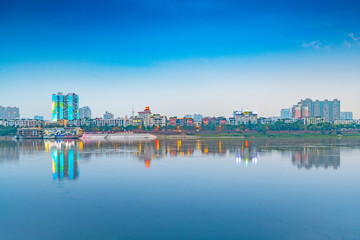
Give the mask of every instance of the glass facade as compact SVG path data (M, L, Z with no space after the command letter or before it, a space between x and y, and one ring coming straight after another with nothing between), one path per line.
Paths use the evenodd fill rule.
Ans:
M79 98L76 94L72 93L65 95L63 93L59 92L58 94L53 94L52 97L52 121L55 122L59 120L70 120L70 121L79 119L79 104L78 100Z
M291 112L290 108L286 108L288 109L282 109L281 112L281 119L291 119L291 117L292 119Z
M62 95L57 96L59 97L59 102L58 106L59 104L58 108L59 114L59 119L64 119L64 96Z
M73 107L73 95L69 95L67 101L68 99L68 120L74 120L74 116L73 112L74 114Z
M77 96L77 114L76 112L77 116L77 119L80 119L80 115L79 106L79 96Z
M57 112L58 114L57 107L57 96L58 95L54 94L52 96L52 121L57 121L57 114L58 116Z

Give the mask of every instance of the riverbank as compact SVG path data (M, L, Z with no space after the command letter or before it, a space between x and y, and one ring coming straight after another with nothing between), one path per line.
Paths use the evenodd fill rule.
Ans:
M217 139L221 138L222 139L232 139L232 138L236 139L251 138L257 139L266 138L264 139L271 138L279 138L300 139L298 138L307 139L324 139L333 138L331 139L338 138L356 138L360 139L360 133L338 134L320 134L304 133L296 134L298 133L284 134L283 133L279 134L254 133L245 134L241 133L237 134L236 133L214 134L207 134L209 133L204 134L200 133L194 134L182 134L166 135L154 133L152 134L156 135L159 139L200 139L204 138L208 139L210 138Z

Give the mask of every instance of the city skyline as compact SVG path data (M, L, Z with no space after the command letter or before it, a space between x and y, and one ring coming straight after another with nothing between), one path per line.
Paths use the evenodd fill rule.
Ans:
M95 239L173 240L194 239L198 240L241 239L360 239L360 191L360 93L360 1L350 0L90 0L0 0L0 240Z
M309 98L305 98L300 100L297 104L292 106L292 107L280 109L278 115L267 116L259 114L259 117L263 118L278 119L282 120L285 119L304 119L308 117L320 117L324 118L325 122L332 122L335 120L352 120L354 119L352 111L341 111L339 99L329 100L330 99L318 100L320 99L313 100ZM61 91L56 94L52 94L51 119L54 122L60 120L75 120L88 118L91 119L109 119L130 118L134 117L135 112L133 107L131 115L117 115L106 110L102 116L92 116L91 108L88 106L79 107L79 97L76 93L63 94ZM5 108L0 105L0 120L26 119L45 120L50 121L42 116L36 115L32 118L24 117L20 115L19 108L15 107L9 107ZM208 118L217 117L231 118L231 115L204 115L200 113L190 113L182 115L173 115L169 116L165 114L154 114L159 116L183 118L193 118L198 120L199 116ZM241 108L241 111L235 110L231 113L234 119L236 115L240 115L244 112L254 114L258 116L258 112L249 110L245 108ZM2 111L6 109L16 109L18 115L9 117L1 117L5 114ZM145 110L151 113L150 107L146 105ZM140 110L139 114L142 113Z
M0 39L0 83L1 87L0 106L16 106L22 109L22 116L31 117L35 114L50 118L47 109L49 92L75 92L81 96L80 106L91 106L94 116L101 116L106 110L118 116L131 115L132 109L141 109L145 106L152 106L155 111L169 116L196 113L211 116L229 115L234 109L247 108L258 112L265 116L279 116L279 110L300 99L308 97L312 99L341 99L343 111L354 111L354 118L360 118L359 97L357 91L360 87L359 79L360 51L359 3L352 1L303 1L298 3L280 0L268 2L260 1L143 1L120 1L95 2L90 3L66 1L57 3L42 1L37 4L30 4L25 1L12 1L4 4L0 11L0 30L5 37Z

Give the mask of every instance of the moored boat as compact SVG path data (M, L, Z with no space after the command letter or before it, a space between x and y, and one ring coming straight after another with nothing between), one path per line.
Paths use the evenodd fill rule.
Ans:
M43 136L43 130L39 128L19 128L15 137L17 139L41 139Z
M127 132L124 132L120 133L83 133L81 140L86 141L130 141L149 140L155 140L157 137L155 135L147 133L139 133Z

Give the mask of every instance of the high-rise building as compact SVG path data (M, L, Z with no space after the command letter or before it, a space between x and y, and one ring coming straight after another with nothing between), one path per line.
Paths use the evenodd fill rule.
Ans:
M279 118L284 119L290 119L292 118L291 113L291 109L289 108L284 108L286 109L281 109L281 117Z
M5 117L5 108L1 106L0 107L0 119L5 119L4 115Z
M340 100L334 99L333 102L333 119L332 121L338 120L340 119L340 115L341 111L340 110Z
M340 120L353 120L353 112L341 112L340 115Z
M89 106L85 106L79 109L79 119L91 118L91 108L90 110Z
M308 98L304 99L306 100L302 100L297 104L300 105L303 107L307 107L308 113L307 112L308 116L313 116L314 112L314 104L312 100ZM304 115L306 115L305 112Z
M295 106L301 106L302 108L302 112L301 114L303 119L307 113L309 117L323 117L325 122L333 122L340 119L340 102L337 98L332 101L326 100L322 101L316 100L314 101L308 98L304 100L302 100ZM304 109L304 107L308 110L306 114L306 109Z
M313 102L313 112L312 117L322 117L323 109L323 104L318 100L317 100Z
M150 125L150 120L151 112L150 107L146 106L148 107L145 107L144 111L138 112L138 118L141 119L143 125L146 127Z
M114 119L114 114L110 113L111 112L106 111L104 115L104 119Z
M5 107L0 106L0 119L9 120L13 120L20 119L20 117L19 108L15 107L9 107L11 106Z
M61 92L57 93L59 94L53 94L52 97L52 121L65 120L70 120L70 121L79 119L79 96L74 93L70 93L66 95L65 95Z

